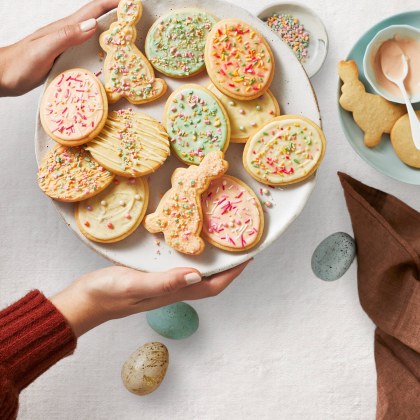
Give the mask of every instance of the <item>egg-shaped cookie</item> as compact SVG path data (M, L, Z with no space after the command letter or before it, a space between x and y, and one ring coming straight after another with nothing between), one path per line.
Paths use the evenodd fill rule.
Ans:
M245 22L235 19L225 19L216 23L207 38L205 49L205 61L208 74L215 86L223 93L233 98L241 100L249 100L257 98L268 89L274 76L274 59L271 49L261 33Z
M409 118L408 114L405 114L397 120L392 129L390 135L392 147L400 160L411 167L420 168L420 151L414 146L411 130ZM416 111L416 115L420 120L420 111Z
M108 103L106 93L101 83L93 73L84 69L77 68L65 71L57 76L47 87L43 95L40 106L40 118L43 128L50 137L61 144L69 146L77 146L86 143L96 136L102 129L106 121L108 110Z
M206 87L216 95L223 105L229 117L231 128L231 136L230 141L233 143L245 143L253 132L260 126L272 118L280 115L280 108L277 100L269 89L262 95L255 99L247 101L234 99L226 95L218 90L212 82Z
M163 120L169 137L172 150L181 161L189 165L193 164L198 165L208 153L215 151L220 151L225 152L229 145L230 133L230 124L228 116L223 106L217 97L205 87L194 84L186 84L175 90L168 99L165 106Z
M148 184L145 178L129 178L116 176L111 185L99 194L78 204L75 209L75 219L82 234L92 241L104 243L111 243L119 241L131 235L138 227L143 219L147 209L149 194Z
M307 118L296 115L284 115L272 119L262 126L251 137L246 144L243 155L243 164L248 173L259 182L270 185L286 185L295 183L305 180L314 173L322 161L325 151L325 137L319 126Z
M103 129L99 135L85 146L85 147L99 163L117 175L128 177L137 177L146 175L158 169L165 161L170 153L169 141L168 136L163 126L155 119L145 114L137 112L133 112L132 109L117 110L110 113Z
M218 19L204 10L193 8L186 8L173 11L157 19L148 32L145 43L145 52L148 59L155 69L170 77L179 78L190 77L200 72L205 69L204 54L205 42L207 36Z
M114 177L114 175L95 161L90 154L81 147L72 147L57 145L46 154L39 167L38 172L38 184L42 191L50 197L59 201L72 202L81 201L98 194L110 184Z
M201 198L203 213L203 220L202 235L209 242L215 246L224 250L236 252L244 251L253 248L260 240L262 236L264 228L264 216L262 207L258 198L249 186L239 179L232 176L225 175L212 181L208 189L203 193Z

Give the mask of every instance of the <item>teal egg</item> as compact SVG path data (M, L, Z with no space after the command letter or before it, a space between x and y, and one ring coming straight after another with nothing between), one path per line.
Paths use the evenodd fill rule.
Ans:
M324 239L316 248L312 256L311 264L314 274L319 278L326 281L333 281L338 279L344 275L350 266L354 259L356 254L356 247L355 242L351 236L343 232L337 232Z
M146 316L148 323L152 329L162 336L171 339L184 339L190 336L198 329L199 323L199 318L195 309L189 304L183 302L179 302L155 310L149 311Z

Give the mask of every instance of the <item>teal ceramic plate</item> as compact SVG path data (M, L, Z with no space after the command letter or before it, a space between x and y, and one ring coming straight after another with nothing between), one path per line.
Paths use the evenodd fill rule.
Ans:
M411 184L420 185L420 169L411 168L399 160L393 149L388 135L384 135L380 144L374 148L370 149L363 145L363 134L359 127L355 124L351 113L344 110L339 105L339 114L343 130L349 142L353 148L359 155L362 158L374 168L384 174L402 182ZM413 11L392 16L378 23L365 33L356 43L347 57L347 60L351 59L355 60L358 66L360 79L364 84L368 92L375 93L363 74L363 58L366 47L376 34L379 31L391 25L397 25L404 24L413 26L420 29L420 11ZM339 81L338 98L341 93L341 81ZM420 110L420 103L413 106Z

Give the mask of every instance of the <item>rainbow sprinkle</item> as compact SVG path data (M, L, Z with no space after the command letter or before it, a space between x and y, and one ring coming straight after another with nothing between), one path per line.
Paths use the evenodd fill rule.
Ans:
M274 31L278 33L284 42L286 42L293 51L300 62L305 62L308 57L308 49L310 41L310 36L298 19L288 14L274 14L266 20L267 25Z

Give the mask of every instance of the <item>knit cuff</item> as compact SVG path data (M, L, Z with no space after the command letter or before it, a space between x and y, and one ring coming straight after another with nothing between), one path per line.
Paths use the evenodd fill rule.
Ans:
M64 357L73 353L76 346L77 340L71 328L64 317L52 303L39 291L35 290L29 293L17 302L0 312L0 365L8 371L10 380L14 382L15 386L18 391L22 390L50 367Z

